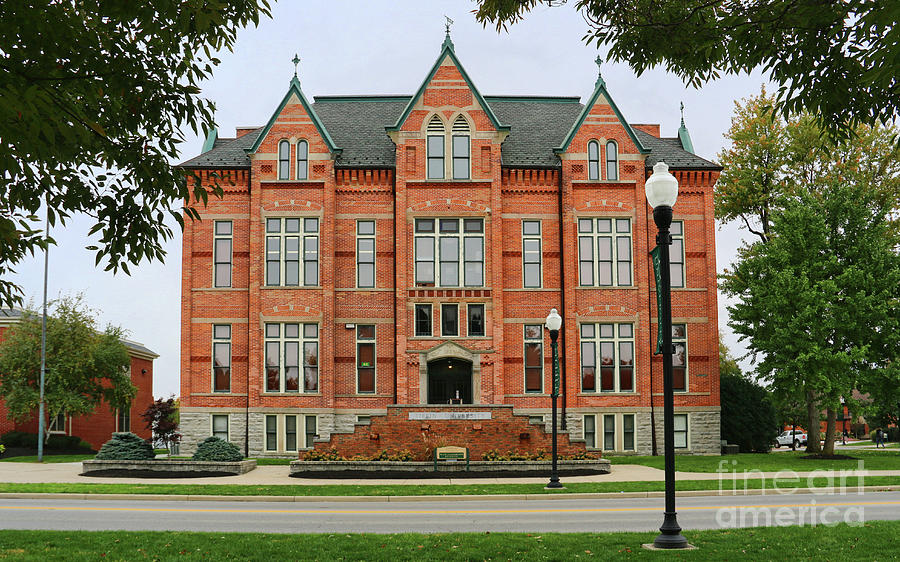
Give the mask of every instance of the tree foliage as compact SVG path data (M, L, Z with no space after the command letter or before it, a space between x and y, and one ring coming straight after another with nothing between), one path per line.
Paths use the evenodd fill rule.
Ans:
M217 51L232 49L239 29L270 13L268 0L113 2L63 2L52 0L5 0L0 3L0 307L21 303L22 290L7 277L17 263L43 245L43 232L34 224L41 205L47 202L51 224L61 223L74 213L85 213L96 219L90 234L97 234L96 263L105 262L106 270L129 272L128 265L164 257L163 243L174 235L165 222L167 214L181 224L183 210L192 218L199 217L194 209L182 209L184 200L206 201L209 193L196 181L191 189L184 173L171 167L188 126L196 133L214 127L213 104L200 96L199 84L212 76Z
M900 84L895 70L900 51L900 3L865 0L826 2L819 0L761 0L750 2L727 0L578 0L574 3L591 27L584 40L609 47L608 59L626 63L639 75L658 64L695 86L727 74L747 73L756 68L764 69L778 86L777 105L785 115L809 112L835 140L850 137L857 125L893 122L900 109ZM477 21L495 24L498 30L518 21L537 6L562 4L557 0L478 0Z
M45 412L50 420L60 413L75 416L92 413L102 401L114 408L126 408L136 395L137 389L130 380L130 356L121 341L123 330L109 325L102 333L96 326L96 314L85 306L80 297L61 299L52 303L52 312L47 319L45 391ZM39 402L39 385L41 358L41 315L27 310L21 321L8 329L0 346L0 396L4 400L9 416L18 421L24 421L37 413Z
M779 431L775 407L768 391L754 382L739 375L729 373L720 377L721 425L721 437L732 444L738 444L741 452L768 452Z
M179 442L181 437L178 431L179 424L178 415L178 401L173 397L166 399L159 398L154 402L150 404L141 416L145 421L147 429L151 430L153 438L161 440L167 450L171 450L171 445Z

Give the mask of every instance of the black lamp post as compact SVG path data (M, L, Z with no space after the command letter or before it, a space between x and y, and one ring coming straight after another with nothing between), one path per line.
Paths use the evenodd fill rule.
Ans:
M660 529L661 533L653 542L654 547L662 549L672 549L691 548L686 539L681 533L681 529L677 521L675 506L675 463L674 438L673 353L671 318L671 289L669 249L672 239L669 231L673 214L673 207L677 199L678 185L677 179L669 173L667 164L660 162L654 166L653 174L645 181L645 190L648 202L653 209L654 221L658 227L657 244L659 255L659 266L658 285L660 307L659 316L662 340L664 391L664 443L665 465L665 506L664 521Z
M557 468L557 399L559 395L560 381L557 340L562 322L562 318L558 313L556 308L552 308L546 320L546 326L550 333L552 354L552 374L553 376L551 398L552 398L552 463L550 480L546 488L553 489L559 489L563 487L559 480Z

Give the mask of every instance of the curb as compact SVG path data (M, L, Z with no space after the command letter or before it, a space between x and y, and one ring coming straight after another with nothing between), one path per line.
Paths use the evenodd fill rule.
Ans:
M93 500L167 501L202 502L269 502L273 503L362 502L398 503L445 501L451 502L470 501L514 501L660 498L665 496L664 491L646 491L638 492L523 494L459 495L404 496L244 496L198 495L52 493L0 493L0 499L48 499ZM836 488L790 488L779 490L768 489L730 490L694 490L676 491L676 497L789 495L798 494L835 495L862 494L869 492L900 492L900 485Z

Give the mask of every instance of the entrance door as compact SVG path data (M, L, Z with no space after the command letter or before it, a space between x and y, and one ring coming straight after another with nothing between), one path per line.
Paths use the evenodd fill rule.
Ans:
M472 404L472 363L456 359L440 359L428 363L428 404Z

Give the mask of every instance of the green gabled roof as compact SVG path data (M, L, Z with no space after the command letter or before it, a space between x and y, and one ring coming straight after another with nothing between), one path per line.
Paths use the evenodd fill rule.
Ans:
M287 104L292 94L296 94L300 100L307 114L311 119L331 152L335 154L340 154L341 149L337 147L324 125L313 108L306 98L301 89L299 80L296 75L291 80L289 88L282 101L268 122L262 129L255 141L249 148L245 149L248 153L255 153L277 119Z
M604 80L598 76L594 92L585 105L582 111L570 129L562 144L553 150L558 154L566 151L600 95L604 95L615 114L623 126L640 153L645 154L650 153L650 150L640 141L631 125L627 122L606 88Z
M407 105L394 125L386 127L386 131L398 131L409 116L417 100L421 98L428 84L433 78L440 66L445 56L449 56L459 71L466 83L489 118L494 127L499 131L509 131L509 127L502 124L474 84L455 54L453 45L448 36L443 43L441 52L433 66L416 92L410 99Z

